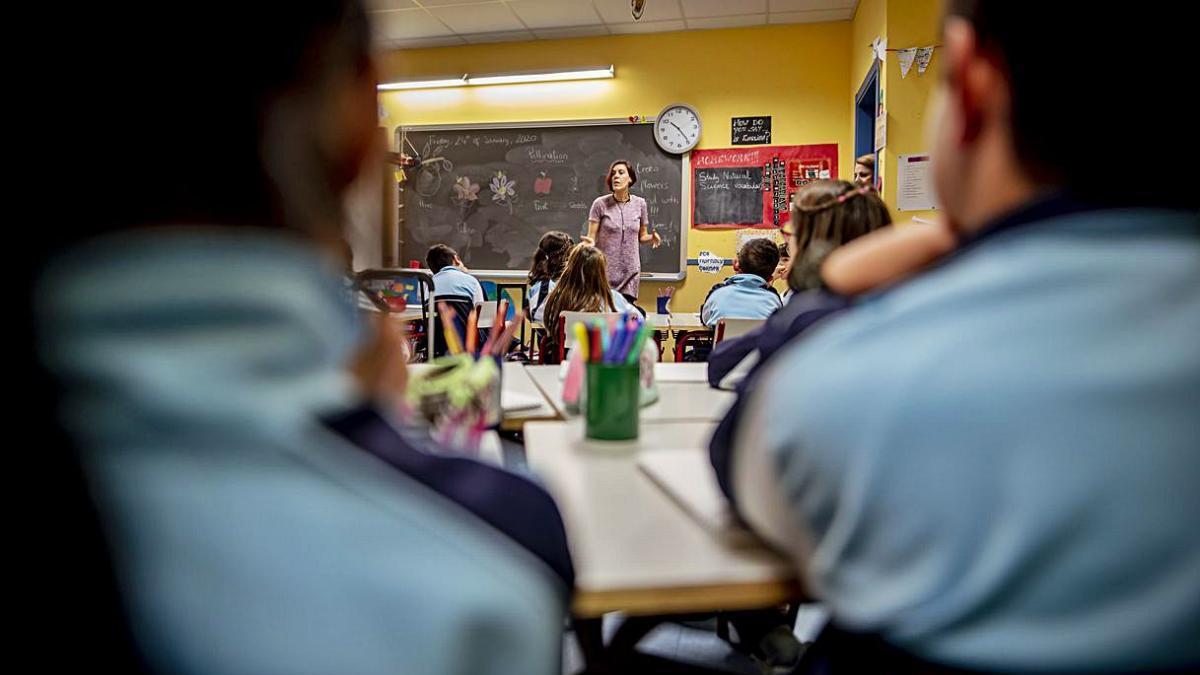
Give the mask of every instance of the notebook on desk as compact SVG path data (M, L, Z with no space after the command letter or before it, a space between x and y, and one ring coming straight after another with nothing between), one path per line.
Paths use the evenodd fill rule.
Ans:
M543 403L543 399L539 396L530 395L518 392L503 390L501 394L501 405L503 412L508 413L521 411L538 409Z
M745 357L719 381L717 388L729 391L735 391L754 367L760 361L760 352L756 349Z
M637 460L638 468L687 513L713 534L733 545L755 543L754 535L740 522L717 485L707 453L698 449L662 449L643 453Z

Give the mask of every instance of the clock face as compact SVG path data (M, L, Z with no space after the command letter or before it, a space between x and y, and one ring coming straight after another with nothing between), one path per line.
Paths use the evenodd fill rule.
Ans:
M701 132L701 123L697 112L689 106L681 104L666 107L656 119L654 131L656 141L661 148L668 152L679 154L689 151L696 146Z

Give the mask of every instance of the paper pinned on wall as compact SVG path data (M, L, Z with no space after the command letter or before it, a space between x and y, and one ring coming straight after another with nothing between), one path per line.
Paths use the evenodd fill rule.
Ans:
M701 273L715 274L719 273L724 265L724 258L707 251L700 251L697 256L697 265Z
M897 52L902 78L905 78L910 71L917 53L917 48L906 48Z
M926 71L931 61L934 50L934 46L925 46L917 49L916 60L919 74L924 74Z
M746 243L753 239L768 239L775 243L779 243L774 230L739 230L736 235L736 243L735 254L740 252Z
M933 190L930 155L926 154L903 154L898 156L897 201L896 205L897 211L929 210L938 208Z

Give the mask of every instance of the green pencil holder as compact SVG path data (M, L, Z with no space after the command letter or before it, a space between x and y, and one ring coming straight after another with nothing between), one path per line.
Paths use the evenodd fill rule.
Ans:
M587 367L585 413L586 418L585 433L588 438L600 440L630 440L638 438L640 399L640 365L589 363Z

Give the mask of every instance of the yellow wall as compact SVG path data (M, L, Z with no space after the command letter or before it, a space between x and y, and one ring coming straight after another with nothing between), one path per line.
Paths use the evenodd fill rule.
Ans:
M925 118L929 100L940 74L940 50L936 48L929 67L924 74L918 74L915 63L906 78L901 78L899 62L896 52L889 52L886 66L888 86L885 91L885 99L888 112L888 134L886 151L894 168L897 155L928 152L930 148L925 137ZM898 49L939 44L942 0L892 0L887 16L888 47ZM885 176L885 199L894 206L897 187L897 172L893 170ZM899 220L908 220L914 217L931 218L937 211L909 211L892 214Z
M838 143L840 172L847 177L852 170L852 95L847 98L851 24L844 22L478 45L393 52L383 57L382 80L426 77L465 72L495 72L615 64L617 77L612 80L394 92L380 94L389 130L403 124L442 124L623 117L655 115L669 103L685 102L697 107L704 125L698 148L729 148L731 116L772 115L773 144ZM697 311L710 287L733 271L727 267L721 275L706 275L689 266L687 281L677 282L672 308L676 312ZM688 258L703 250L733 258L735 232L688 231ZM652 310L659 284L642 283L640 304ZM578 223L563 223L566 231L578 231Z
M880 68L880 84L887 116L887 143L879 155L877 170L883 181L882 197L890 205L895 220L904 221L916 217L931 218L935 211L896 212L894 207L897 185L896 159L898 155L925 152L930 149L925 140L925 117L929 98L939 75L940 52L936 49L929 70L919 75L914 64L907 77L901 78L897 52L888 52L886 62ZM889 50L938 44L943 0L860 0L852 22L851 52L850 105L875 59L869 45L877 37L886 38ZM849 135L853 139L853 117Z

